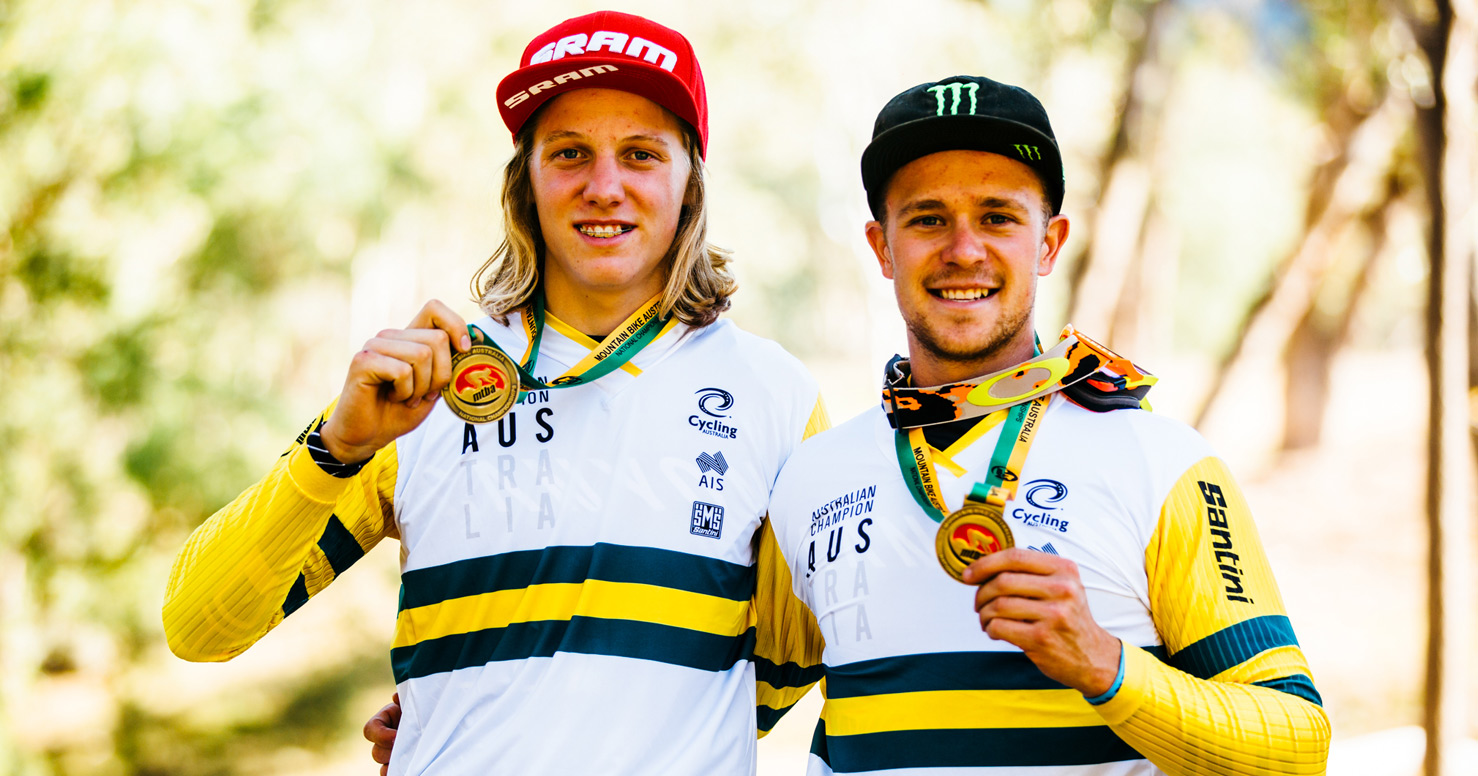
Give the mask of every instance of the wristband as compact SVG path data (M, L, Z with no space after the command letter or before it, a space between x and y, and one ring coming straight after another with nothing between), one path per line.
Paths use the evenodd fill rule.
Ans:
M1125 678L1126 666L1126 660L1125 651L1121 641L1121 650L1117 673L1115 680L1107 691L1100 695L1092 697L1085 697L1085 700L1091 705L1100 705L1109 701L1117 694Z
M309 434L304 441L314 462L326 473L336 478L349 478L354 476L362 470L367 461L350 464L343 463L337 459L326 449L320 433L325 421L320 421Z

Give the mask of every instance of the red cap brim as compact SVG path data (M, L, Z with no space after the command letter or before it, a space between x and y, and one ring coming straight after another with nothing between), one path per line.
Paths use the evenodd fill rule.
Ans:
M546 62L521 68L503 79L497 90L500 114L511 133L516 135L534 112L553 97L579 89L616 89L647 98L677 115L693 129L700 145L700 154L706 155L706 122L699 116L697 107L685 84L674 74L656 66L629 57L613 58L583 56Z

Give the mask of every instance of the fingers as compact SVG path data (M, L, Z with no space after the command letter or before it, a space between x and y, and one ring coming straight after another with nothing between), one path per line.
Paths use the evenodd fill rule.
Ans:
M367 379L389 384L388 395L391 400L406 403L412 410L424 400L433 400L437 392L451 379L451 355L445 332L431 329L409 329L405 330L384 330L366 344L363 352L402 362L403 366L376 359L367 361Z
M398 706L385 706L366 722L363 731L364 738L377 748L392 749L396 739L397 729L399 723L400 711Z
M964 573L964 581L968 584L980 584L1001 573L1009 571L1031 574L1048 575L1062 571L1071 570L1076 574L1076 565L1070 560L1045 553L1018 548L1014 548L987 555L977 560L968 567Z
M447 341L454 344L459 352L465 352L470 349L472 343L468 335L467 324L463 318L440 301L434 299L427 302L408 325L407 329L421 329L440 330L448 337Z
M366 722L363 731L364 738L372 743L371 754L373 761L382 765L381 773L386 774L397 734L397 730L401 717L401 709L398 703L398 693L392 703L383 707Z
M977 589L975 597L975 608L979 610L992 601L1004 597L1013 597L1036 600L1067 600L1078 596L1081 586L1076 575L1063 572L1047 575L1013 572L1003 572L995 575Z

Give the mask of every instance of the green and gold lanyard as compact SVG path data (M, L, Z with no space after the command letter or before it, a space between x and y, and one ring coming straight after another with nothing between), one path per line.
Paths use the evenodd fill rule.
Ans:
M558 378L546 383L533 376L545 327L544 294L536 292L531 303L520 310L528 345L521 362L516 362L489 336L474 324L467 328L474 344L470 351L453 355L452 379L441 393L454 413L471 422L487 422L502 417L527 391L567 388L590 383L624 366L640 351L676 325L676 318L659 316L661 297L656 295L624 321L594 349Z
M1010 408L991 458L986 478L973 486L961 509L950 512L944 501L932 460L931 447L924 437L922 428L895 431L895 450L904 479L913 498L930 518L941 525L936 535L936 552L943 567L954 579L962 581L963 570L979 557L1014 546L1014 540L1004 517L1004 505L1014 498L1027 455L1051 398L1049 394Z

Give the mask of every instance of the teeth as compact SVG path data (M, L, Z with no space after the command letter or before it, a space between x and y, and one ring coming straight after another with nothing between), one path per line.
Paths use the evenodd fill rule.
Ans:
M587 224L576 227L581 233L591 237L602 238L609 238L617 236L635 227L616 225L600 225Z
M941 297L949 300L968 301L987 297L990 293L990 289L976 288L974 289L943 289L938 292Z

